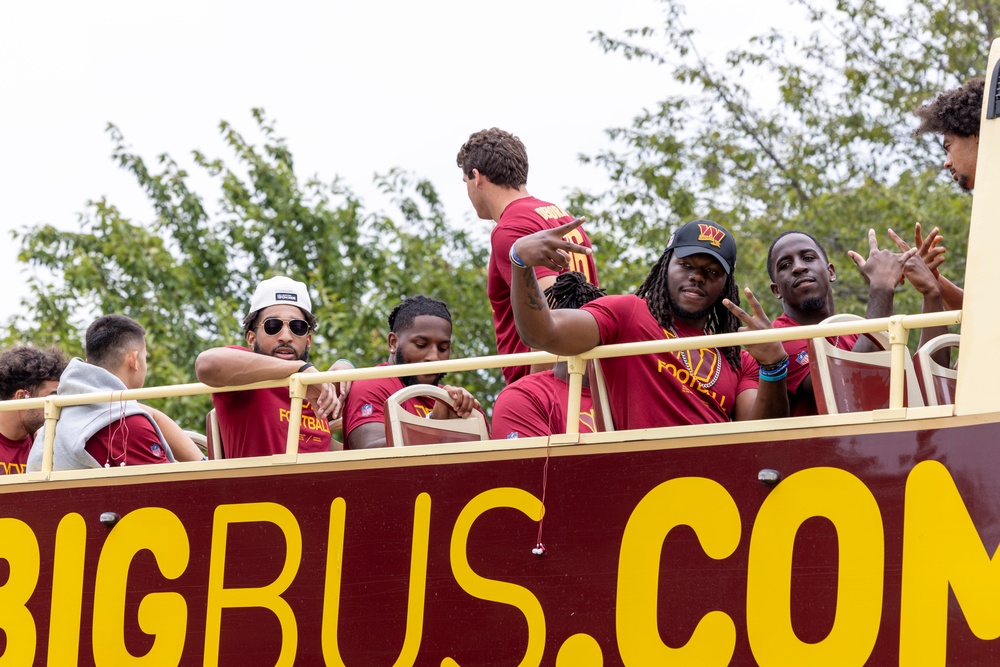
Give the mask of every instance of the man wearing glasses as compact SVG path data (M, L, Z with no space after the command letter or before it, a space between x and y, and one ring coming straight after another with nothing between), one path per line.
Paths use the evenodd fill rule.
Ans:
M285 378L297 372L318 372L308 360L316 318L311 312L312 304L305 284L279 275L261 282L255 290L242 326L247 347L233 346L209 349L199 355L194 366L198 379L211 386L230 386ZM285 452L290 410L290 399L287 387L212 394L212 399L217 413L224 452L227 458L270 455ZM303 403L299 442L299 452L330 451L332 439L328 419L335 419L341 411L341 400L332 384L309 385L307 396Z

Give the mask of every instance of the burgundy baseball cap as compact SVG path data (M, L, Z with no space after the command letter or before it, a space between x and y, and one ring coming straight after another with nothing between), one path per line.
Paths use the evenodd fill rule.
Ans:
M727 274L731 274L736 264L737 253L735 239L724 227L710 220L695 220L685 224L675 231L668 241L667 250L673 250L676 257L686 257L694 254L703 253L711 255L721 263Z

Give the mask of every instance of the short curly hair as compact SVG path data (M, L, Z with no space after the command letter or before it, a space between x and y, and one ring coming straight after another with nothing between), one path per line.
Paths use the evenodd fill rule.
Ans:
M446 303L440 300L422 295L417 295L406 299L394 308L388 317L389 331L396 333L409 329L414 323L416 318L422 315L428 315L440 318L452 322L451 314Z
M913 111L921 120L921 125L913 132L915 137L926 133L943 134L947 133L964 137L971 136L978 136L980 131L980 119L985 83L984 78L973 78L962 86L939 94L931 103L921 106Z
M0 353L0 399L5 400L12 399L18 390L25 390L32 394L37 394L42 385L48 381L58 381L68 362L60 349L54 347L43 349L25 346L17 346Z
M519 138L512 134L494 127L473 133L461 148L457 156L457 163L467 178L472 179L474 168L496 185L516 189L527 184L528 160L525 147Z

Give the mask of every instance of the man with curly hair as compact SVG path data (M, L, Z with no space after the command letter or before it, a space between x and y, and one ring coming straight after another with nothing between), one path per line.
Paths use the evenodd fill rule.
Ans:
M510 302L512 269L510 250L516 240L541 230L559 227L573 218L558 205L542 201L530 195L526 188L528 161L524 145L518 137L496 127L473 133L457 154L457 164L461 168L469 197L478 216L497 223L491 235L491 252L488 269L488 292L493 314L498 354L526 353L531 349L521 341L516 330ZM598 285L596 267L591 254L569 253L567 269L581 272L591 284ZM551 285L560 271L547 266L535 267L535 274L542 289ZM565 242L591 248L590 240L581 226L567 233ZM505 367L502 374L508 384L529 373L529 366Z
M920 106L914 112L921 120L921 124L914 132L915 136L931 133L943 135L943 147L946 153L944 167L964 191L973 191L975 183L981 112L984 89L984 78L973 78L959 88L940 93L931 103Z
M59 385L59 379L67 364L66 358L58 348L41 349L25 346L17 346L0 353L0 400L15 400L45 397L55 393ZM43 409L37 409L0 412L0 462L3 474L24 473L35 432L44 424Z
M921 124L914 132L914 137L929 133L942 135L946 156L943 166L964 191L971 192L975 187L980 125L985 82L983 78L973 78L962 86L939 94L931 103L920 106L914 112L921 120ZM944 249L936 245L942 238L934 233L935 239L925 244L918 222L915 234L915 245L929 250L921 250L921 256L938 279L945 307L952 309L961 309L964 294L963 290L940 274L938 268L943 261ZM896 242L903 251L909 249L909 245L897 238Z

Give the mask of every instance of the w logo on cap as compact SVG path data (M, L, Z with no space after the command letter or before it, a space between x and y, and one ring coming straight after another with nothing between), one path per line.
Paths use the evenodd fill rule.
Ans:
M698 241L707 241L712 245L721 249L721 245L726 236L727 233L717 227L707 224L699 223L699 232Z

